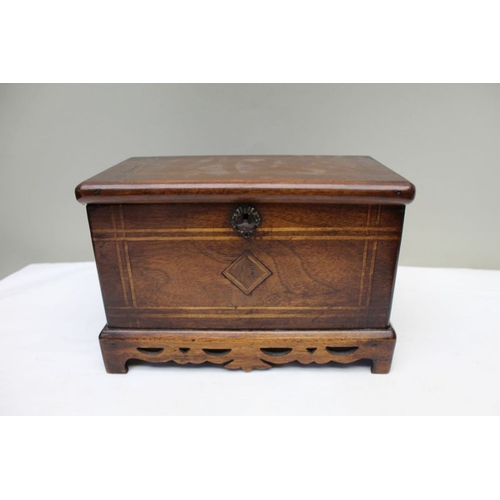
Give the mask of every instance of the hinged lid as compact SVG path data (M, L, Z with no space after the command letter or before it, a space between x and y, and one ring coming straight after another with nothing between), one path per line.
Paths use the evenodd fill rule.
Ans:
M76 197L82 203L140 203L229 202L254 201L266 202L400 204L412 202L416 190L410 182L370 157L359 156L185 156L181 157L145 157L131 158L81 183L76 189Z

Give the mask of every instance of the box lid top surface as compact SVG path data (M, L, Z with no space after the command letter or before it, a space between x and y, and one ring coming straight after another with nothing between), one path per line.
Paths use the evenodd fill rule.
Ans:
M409 203L414 198L415 188L410 182L370 157L364 156L180 156L176 157L139 157L126 160L81 183L76 189L76 198L83 203L154 203L264 201L274 202L371 203L398 204Z

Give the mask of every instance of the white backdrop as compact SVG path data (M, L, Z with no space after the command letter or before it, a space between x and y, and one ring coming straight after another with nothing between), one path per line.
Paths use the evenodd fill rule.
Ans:
M84 208L75 201L73 191L80 181L131 156L229 154L341 154L370 155L409 179L418 187L416 201L408 207L401 257L402 265L485 268L500 269L500 234L497 221L500 210L500 198L497 187L500 183L500 85L434 84L430 85L382 84L214 84L20 85L0 85L0 278L32 262L88 261L93 259Z
M500 271L415 268L399 268L391 321L398 336L391 372L386 375L372 375L368 363L351 366L287 366L247 373L211 366L132 366L126 375L105 373L97 336L106 322L94 263L32 265L0 282L0 414L21 415L90 415L263 415L498 415L500 411L500 374L498 325L500 321Z

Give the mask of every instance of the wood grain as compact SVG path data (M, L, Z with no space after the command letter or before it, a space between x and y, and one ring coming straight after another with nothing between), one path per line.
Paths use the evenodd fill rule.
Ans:
M372 373L389 373L396 340L395 331L390 327L382 330L332 331L264 331L258 332L250 331L130 330L112 329L105 327L99 338L103 356L108 373L124 373L128 371L127 362L131 360L139 360L151 363L164 363L172 361L178 364L200 364L207 363L220 365L228 369L240 369L248 371L297 362L303 364L352 363L366 358L373 362Z
M263 222L251 238L245 239L235 233L228 223L234 206L227 204L148 204L144 205L89 205L88 210L96 258L109 326L117 328L237 328L242 324L251 329L279 329L386 328L389 322L390 307L405 206L358 205L312 205L257 204ZM256 275L242 284L229 273L241 261L245 266L237 272Z
M142 203L155 203L252 202L377 204L397 204L408 203L414 198L415 188L410 182L370 157L362 156L202 156L198 157L161 157L131 158L81 183L76 189L76 197L82 203Z
M361 359L372 359L374 373L388 373L396 339L389 322L405 209L416 193L413 184L368 156L210 156L131 158L81 183L76 189L77 199L86 206L108 325L99 336L107 371L123 374L130 358L148 362L209 363L247 370L294 362L323 364L331 362L348 363ZM232 215L243 204L259 212L258 223L244 239L231 225ZM239 224L245 229L251 223L242 219Z

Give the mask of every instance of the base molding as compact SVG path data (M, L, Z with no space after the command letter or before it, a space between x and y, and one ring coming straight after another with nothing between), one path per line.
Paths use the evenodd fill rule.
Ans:
M210 363L220 365L228 369L241 369L248 372L254 369L267 369L273 366L296 362L303 364L317 363L322 364L333 362L348 364L363 359L372 360L372 373L389 373L396 340L396 334L390 325L387 329L359 330L334 330L288 331L276 330L264 331L152 330L116 329L105 326L99 337L101 349L107 373L128 373L128 360L138 360L154 363L162 363L172 361L179 364L195 364Z

